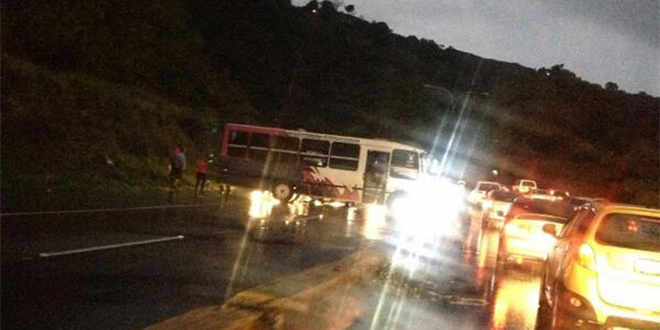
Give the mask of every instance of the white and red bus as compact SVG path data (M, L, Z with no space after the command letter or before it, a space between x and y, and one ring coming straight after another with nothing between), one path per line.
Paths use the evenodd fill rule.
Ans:
M315 133L304 131L229 123L225 125L222 139L220 156L216 163L220 180L227 183L272 190L274 197L287 201L295 192L322 199L358 203L386 201L388 197L404 192L411 188L415 180L423 174L425 158L424 150L412 146L391 141Z

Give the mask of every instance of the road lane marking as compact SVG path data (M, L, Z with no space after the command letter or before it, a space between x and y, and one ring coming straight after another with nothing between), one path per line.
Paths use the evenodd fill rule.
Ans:
M128 211L135 210L150 210L157 209L180 208L195 208L224 205L221 203L210 203L208 204L197 204L193 205L189 204L165 205L147 206L141 207L119 208L106 208L92 209L70 210L48 211L15 212L9 213L0 213L0 217L13 216L47 215L66 214L91 213L106 212Z
M97 251L102 250L114 249L124 247L150 244L182 239L185 237L182 235L177 235L179 236L166 237L154 239L131 242L98 246L86 248L76 249L54 252L47 252L39 253L39 257L44 258L82 253Z

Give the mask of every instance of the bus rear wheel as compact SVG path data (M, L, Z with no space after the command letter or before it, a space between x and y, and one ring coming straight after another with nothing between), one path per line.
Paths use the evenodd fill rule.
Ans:
M282 181L278 181L274 183L272 190L273 196L277 199L283 202L288 202L291 198L293 196L293 192L294 190L292 185L286 182Z

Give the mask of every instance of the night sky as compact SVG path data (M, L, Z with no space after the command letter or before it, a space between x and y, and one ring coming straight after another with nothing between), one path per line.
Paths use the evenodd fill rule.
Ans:
M369 21L385 21L394 32L405 36L410 35L433 40L437 43L488 58L521 64L532 68L549 67L556 64L561 64L585 80L603 85L610 80L617 83L620 88L632 93L643 91L656 96L660 96L660 62L659 27L660 0L631 0L627 1L605 0L509 0L505 1L483 0L346 0L337 2L356 5L354 15L360 16ZM294 5L304 5L308 0L293 0Z

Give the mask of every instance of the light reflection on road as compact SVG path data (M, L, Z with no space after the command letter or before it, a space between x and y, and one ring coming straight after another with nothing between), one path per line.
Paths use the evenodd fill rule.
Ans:
M498 280L491 323L491 329L532 329L534 328L539 296L539 288L540 282L538 276L532 276L524 270L513 270L508 272Z
M466 328L483 329L534 329L539 291L539 273L533 274L529 269L497 270L497 253L499 241L499 232L495 230L482 230L480 215L474 215L467 224L468 228L464 234L463 253L442 262L444 268L435 269L439 286L449 285L441 282L454 278L465 270L469 270L464 277L466 283L460 284L465 288L479 288L479 291L457 289L453 292L439 293L446 296L453 295L458 304L473 301L487 301L487 306L474 306L475 312L489 313L488 321L480 321L478 325L471 322L465 324ZM354 217L350 208L327 208L323 211L325 220L335 224L337 233L323 233L348 238L360 237L372 241L386 241L392 238L393 233L392 222L383 217ZM388 307L380 313L381 308L377 308L375 319L365 315L363 319L375 321L370 324L388 324L394 329L404 329L412 323L402 321L415 319L415 313L426 313L423 317L428 319L433 313L441 325L459 316L453 314L458 306L444 305L429 315L427 311L414 306L418 303L410 301L406 303L396 300L386 304ZM271 222L275 217L284 218L299 219L310 214L309 205L299 203L284 207L280 205L266 212ZM406 315L400 322L388 323L378 323L376 319L389 316L398 320L400 315ZM383 305L383 301L375 301L376 305ZM358 329L363 327L351 327Z

